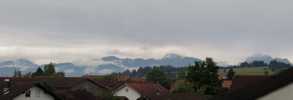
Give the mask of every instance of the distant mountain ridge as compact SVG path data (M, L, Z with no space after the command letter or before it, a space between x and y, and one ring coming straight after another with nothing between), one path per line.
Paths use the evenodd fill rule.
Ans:
M119 58L114 56L110 56L104 57L101 59L106 62L110 62L120 64L124 66L131 67L144 67L149 66L166 65L171 65L175 67L179 67L186 66L190 64L192 64L197 61L201 61L200 59L191 57L186 57L176 54L168 54L166 55L160 59L152 59L154 58L148 59L136 58L132 59L126 58Z
M168 54L163 57L159 59L155 59L151 58L150 59L136 58L130 59L132 58L120 58L115 56L111 56L103 57L100 59L95 59L92 61L100 62L104 62L99 64L88 66L90 65L83 65L71 63L59 63L55 64L56 68L57 71L61 71L66 73L67 76L79 76L87 74L106 74L114 72L122 72L126 70L127 69L131 69L135 68L153 66L166 65L170 65L176 67L181 67L186 66L192 64L197 61L201 61L200 59L191 57L187 57L176 54L170 53L172 54ZM15 69L20 70L26 73L27 72L34 72L38 67L43 65L38 65L29 60L25 59L18 59L14 60L0 61L0 76L12 76L13 73Z
M254 62L255 61L262 61L267 64L268 64L272 61L274 60L278 62L281 62L287 64L291 64L291 63L288 59L284 58L274 58L271 56L263 54L256 54L254 55L253 55L249 57L246 58L245 62L250 63Z
M167 54L161 58L156 59L152 58L147 59L139 58L122 58L115 56L109 56L103 57L99 59L93 59L92 62L98 62L92 65L84 64L74 64L76 63L72 62L59 63L55 64L56 68L56 70L60 72L60 71L65 72L67 76L81 76L87 74L95 74L93 75L102 74L108 74L114 72L122 72L128 69L137 69L140 67L149 67L163 65L169 65L178 68L190 65L197 61L201 61L200 59L192 57L188 57L176 54L170 53L171 54ZM38 67L43 65L34 64L36 63L26 59L15 59L13 60L0 60L0 76L12 76L14 72L15 69L20 70L24 73L30 72L34 72ZM249 63L255 61L265 61L263 62L268 63L273 60L274 60L278 62L282 62L287 64L291 64L289 60L284 58L274 58L270 56L266 55L254 55L249 57L248 56L246 60L245 61Z

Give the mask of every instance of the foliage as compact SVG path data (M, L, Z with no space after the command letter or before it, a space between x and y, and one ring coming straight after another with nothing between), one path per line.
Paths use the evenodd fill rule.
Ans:
M269 68L273 71L277 70L278 69L285 69L293 66L290 65L290 64L279 62L275 60L272 60L269 65Z
M56 74L55 69L55 67L53 63L49 63L51 64L44 65L44 74L48 76L51 76Z
M32 74L33 77L38 76L43 76L44 74L44 72L40 67L36 70L37 71Z
M235 73L233 69L234 68L229 69L227 76L228 78L229 79L233 79L235 77Z
M63 72L57 72L56 75L58 77L65 77L65 73Z
M168 84L168 80L165 73L162 71L161 70L159 67L154 67L151 71L146 74L146 80L161 84L161 85L166 86Z
M237 68L233 68L233 72L234 71L236 76L239 75L265 75L265 71L269 72L268 73L268 75L272 75L275 74L276 71L273 71L268 68L270 67L235 67ZM266 69L268 70L265 70Z
M32 77L44 76L59 77L65 77L65 73L63 72L55 72L55 67L53 63L48 64L44 65L44 70L40 67L35 71L37 72L32 73Z
M268 64L267 64L263 61L255 61L248 63L249 62L244 62L240 64L240 67L259 67L268 66Z
M173 92L174 93L193 93L194 92L192 84L184 80L178 80L174 83L175 85L174 84L175 88Z
M15 69L13 77L22 77L22 72L19 70L17 70Z
M192 83L193 90L197 93L201 94L212 95L217 94L218 92L221 88L221 82L218 78L218 68L211 58L206 58L206 61L202 62L197 62L193 65L190 65L188 68L186 79L188 81L191 83Z
M177 76L177 73L181 71L186 69L185 67L181 67L177 68L172 66L159 66L157 67L166 74L167 78L171 80L175 80ZM130 77L138 77L142 78L146 76L146 74L152 70L154 68L152 67L141 67L137 70L127 70L122 73L124 75L126 75Z
M181 70L177 72L176 79L179 80L177 79L181 80L179 79L185 79L186 78L187 70L185 69L183 70Z

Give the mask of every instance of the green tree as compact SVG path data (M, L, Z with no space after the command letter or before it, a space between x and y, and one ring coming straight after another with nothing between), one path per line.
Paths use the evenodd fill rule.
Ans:
M178 80L185 79L187 74L187 70L185 69L181 70L179 70L176 74L176 79Z
M218 93L218 92L221 88L221 82L218 78L218 68L214 62L213 62L212 58L206 58L206 61L200 62L195 62L195 64L194 65L190 65L188 68L186 79L186 80L190 82L193 86L192 86L195 92L200 94L213 95Z
M43 70L39 67L36 71L36 73L35 71L32 75L33 77L38 76L43 76L44 74Z
M231 70L230 68L227 74L228 79L233 79L235 75L235 73L233 69L232 67Z
M188 82L184 80L176 80L178 81L174 82L175 89L174 89L173 93L194 93L194 91L191 83Z
M162 71L161 70L159 67L154 67L151 71L146 74L146 80L161 84L161 85L166 86L168 84L168 80L165 73Z
M63 72L57 72L55 76L60 77L65 77L65 73Z
M53 63L49 63L51 64L44 65L44 74L48 76L51 76L56 74L55 67Z
M269 76L269 69L268 68L264 68L264 74L265 76Z

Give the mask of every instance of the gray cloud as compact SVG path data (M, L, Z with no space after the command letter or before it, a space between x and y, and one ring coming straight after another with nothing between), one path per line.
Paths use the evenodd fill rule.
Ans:
M0 51L9 53L1 53L0 57L28 57L37 60L41 59L48 62L50 54L59 59L72 58L79 58L86 57L91 58L98 56L113 54L125 56L154 57L159 57L165 53L172 52L201 57L210 56L214 57L221 61L235 62L241 60L243 56L258 53L266 53L275 56L280 56L287 57L293 60L293 53L290 52L293 48L291 36L293 37L291 25L293 20L293 7L289 4L293 3L288 0L246 0L242 1L228 0L117 0L20 0L0 0Z

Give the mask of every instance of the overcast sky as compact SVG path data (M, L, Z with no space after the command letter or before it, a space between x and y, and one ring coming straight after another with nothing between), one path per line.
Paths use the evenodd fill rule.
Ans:
M110 55L114 55L124 57L141 57L148 58L152 57L157 58L162 56L167 53L175 53L202 58L207 56L215 58L218 61L224 61L230 63L237 63L250 55L259 53L272 55L272 56L288 58L293 62L293 38L293 24L293 8L291 0L0 0L0 58L28 58L38 63L46 63L51 61L60 62L89 59Z

